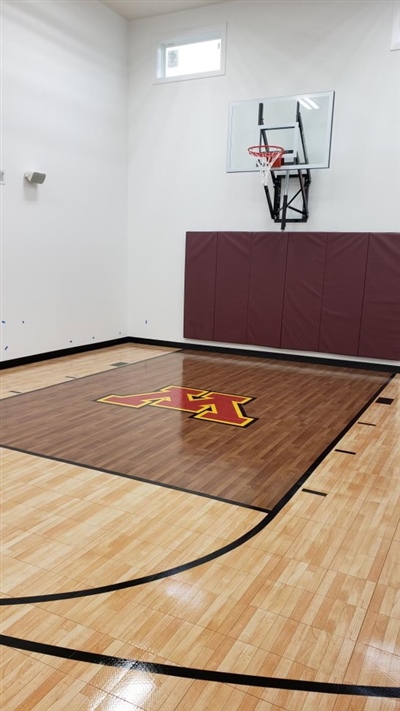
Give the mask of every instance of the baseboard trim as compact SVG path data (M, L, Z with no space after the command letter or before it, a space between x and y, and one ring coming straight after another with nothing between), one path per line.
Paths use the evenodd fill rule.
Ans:
M339 358L320 357L304 355L300 355L247 349L229 346L205 345L193 343L141 338L127 336L94 344L90 344L8 360L0 363L0 370L76 354L129 343L161 347L176 348L182 350L209 352L246 356L259 358L315 364L394 373L400 372L400 366L377 363L370 361L356 361Z
M131 341L130 337L124 337L115 339L98 343L92 343L74 347L22 357L0 362L0 369L3 369L36 363L42 361L49 360L66 356L73 355L99 349L126 344Z
M400 372L400 365L383 364L370 361L359 361L347 360L344 358L331 358L324 356L316 356L300 355L270 351L264 351L245 349L239 347L195 344L195 343L154 340L150 339L130 337L129 342L153 346L177 348L184 350L198 350L198 351L256 357L260 358L277 360L297 362L361 369L374 370L384 372L395 373Z

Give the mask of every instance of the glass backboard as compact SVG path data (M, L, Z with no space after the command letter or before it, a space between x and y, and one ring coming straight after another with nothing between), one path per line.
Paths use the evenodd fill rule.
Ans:
M281 167L273 170L287 170L290 165L300 165L304 169L329 168L330 162L334 101L334 91L309 94L231 102L229 108L227 172L245 172L258 171L256 159L248 154L248 147L258 145L277 145L285 148L284 162Z

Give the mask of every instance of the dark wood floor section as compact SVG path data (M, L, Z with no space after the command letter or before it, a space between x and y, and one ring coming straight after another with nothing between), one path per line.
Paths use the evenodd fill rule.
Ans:
M271 509L388 379L387 373L300 363L279 362L243 356L195 353L186 351L139 363L11 398L2 404L2 444L49 456L115 471L177 486L250 505ZM154 391L170 385L175 385L254 398L244 406L245 415L258 420L245 428L192 419L189 413L150 406L135 409L98 402L99 398L113 394L124 395Z

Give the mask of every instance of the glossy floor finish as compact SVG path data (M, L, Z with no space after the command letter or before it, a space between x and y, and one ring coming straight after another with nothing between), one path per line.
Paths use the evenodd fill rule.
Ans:
M298 364L232 355L203 354L184 351L136 363L11 398L3 403L1 424L3 444L26 451L182 488L270 511L343 430L354 417L388 380L388 373L346 369L310 364Z
M192 710L323 711L400 710L400 524L399 375L379 392L388 374L334 369L337 390L344 388L355 404L343 406L348 421L336 425L341 431L375 394L372 402L328 452L325 433L319 452L326 451L322 460L282 507L274 508L272 514L214 498L53 459L53 433L46 420L46 437L38 427L32 437L41 438L43 456L14 450L2 437L2 589L1 708L5 711L59 711ZM104 410L136 416L151 412L153 427L148 452L150 460L160 432L153 423L178 417L182 433L189 433L187 422L211 437L215 453L228 432L237 463L241 455L240 437L256 433L265 414L250 408L265 399L266 384L256 392L228 389L227 374L216 377L215 362L225 358L201 355L202 381L173 383L257 398L244 407L248 415L260 418L245 429L190 419L190 414L148 406L140 410L103 404ZM141 358L147 351L126 345L117 355L114 349L79 357L85 376L80 382L62 386L71 364L55 373L50 362L35 370L28 410L33 420L35 396L40 406L45 393L74 392L92 382L103 384L96 374L117 362L133 363L137 353ZM328 386L325 366L282 364L293 389L303 369L308 395L314 382ZM163 366L154 389L172 384L168 362L184 356L167 352L138 365L144 383L155 363ZM10 390L30 390L29 380L24 367L3 373ZM131 386L133 366L112 366L108 374ZM246 359L254 387L260 381L258 359ZM88 445L87 416L80 420L78 407L75 416L82 429L82 449ZM271 384L279 378L280 364L271 361ZM281 413L286 396L283 391L273 411ZM28 398L25 394L3 402L5 413L11 403ZM306 397L298 418L305 428ZM30 417L18 425L22 439ZM99 433L98 448L104 446L104 430ZM70 428L67 421L63 435L68 442ZM363 390L356 404L356 385ZM291 453L286 468L292 471ZM241 454L248 460L250 449Z

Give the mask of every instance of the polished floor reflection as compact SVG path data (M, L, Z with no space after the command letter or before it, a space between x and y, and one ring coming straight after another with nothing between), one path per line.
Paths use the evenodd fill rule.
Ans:
M2 443L23 450L166 484L270 511L388 380L388 373L284 362L240 356L175 352L160 357L128 365L11 398L3 404L2 427Z
M225 710L289 711L393 710L399 708L400 648L400 495L398 425L399 375L385 385L389 374L239 357L163 351L127 346L50 363L5 371L3 381L5 393L2 462L2 709L8 711L41 709L102 710ZM170 385L254 398L243 406L246 416L258 418L247 428L194 419L191 412L147 405L136 409L97 402L100 397L154 392ZM275 461L282 496L323 454L322 460L282 507L272 484L260 485ZM174 457L180 480L171 482ZM378 393L392 403L377 403ZM29 368L34 376L29 394Z

